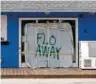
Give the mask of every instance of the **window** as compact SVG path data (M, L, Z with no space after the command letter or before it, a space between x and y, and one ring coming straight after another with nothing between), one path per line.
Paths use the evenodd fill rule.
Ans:
M7 41L7 15L1 15L1 42Z

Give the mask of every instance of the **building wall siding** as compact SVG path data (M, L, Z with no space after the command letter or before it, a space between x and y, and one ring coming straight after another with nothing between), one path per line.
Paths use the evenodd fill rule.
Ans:
M33 11L33 12L36 11L34 12L38 11L36 12L41 11L60 11L58 12L63 11L95 11L96 13L96 1L1 1L1 11L6 11L15 12L13 11L18 12L16 11L20 12L25 11L26 12L30 11L28 12Z

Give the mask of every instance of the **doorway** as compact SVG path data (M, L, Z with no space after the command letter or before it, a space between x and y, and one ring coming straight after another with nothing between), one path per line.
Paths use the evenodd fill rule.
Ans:
M76 18L20 18L19 21L19 55L19 66L22 67L28 67L28 66L33 68L40 67L78 67L78 19Z

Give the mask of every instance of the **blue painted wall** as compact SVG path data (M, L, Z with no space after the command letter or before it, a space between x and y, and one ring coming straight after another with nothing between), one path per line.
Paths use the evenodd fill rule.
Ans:
M15 67L19 67L19 52L18 54L19 46L19 18L24 18L22 17L31 18L39 18L37 17L44 18L56 18L63 17L74 18L78 18L78 26L79 30L78 28L79 39L80 41L83 40L96 40L96 12L95 14L91 14L87 12L51 12L49 15L45 16L47 15L43 12L3 12L1 13L2 15L6 14L7 16L7 38L8 38L7 40L9 41L9 45L1 45L1 56L2 60L1 67L8 67L6 68L12 67L10 68ZM86 32L88 33L84 33L84 30L88 31ZM82 13L83 15L83 16L81 15Z
M19 62L18 58L19 60L18 53L18 40L19 42L18 37L19 37L18 33L19 35L18 30L19 32L18 25L18 18L16 16L8 14L7 19L7 40L9 41L9 45L1 45L1 56L2 60L1 67L18 67L18 62L19 64L18 60Z

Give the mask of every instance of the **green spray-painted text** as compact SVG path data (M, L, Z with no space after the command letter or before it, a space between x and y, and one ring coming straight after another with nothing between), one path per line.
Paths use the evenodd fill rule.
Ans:
M55 58L56 56L59 60L59 55L61 48L62 47L56 47L56 39L54 35L50 36L49 39L46 40L46 37L44 33L37 33L37 46L36 51L39 56L44 56L48 57L49 56L53 56Z

